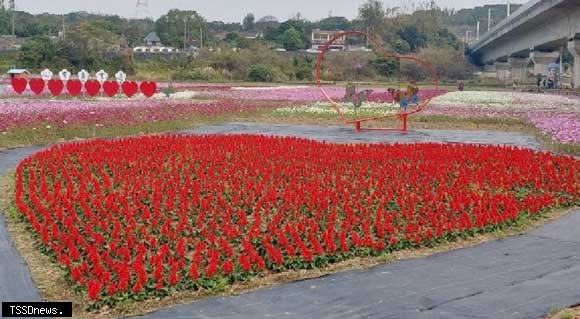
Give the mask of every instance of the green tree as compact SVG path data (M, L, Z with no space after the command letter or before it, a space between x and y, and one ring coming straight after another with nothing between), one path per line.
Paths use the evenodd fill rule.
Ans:
M287 29L281 36L280 42L286 50L293 51L298 50L304 48L304 43L302 40L300 32L298 32L295 28L291 27L291 28Z
M418 30L414 25L410 25L405 27L398 32L399 37L408 43L410 51L414 52L418 49L426 47L427 42L426 35L418 31Z
M240 36L239 34L235 32L230 32L232 33L228 33L224 39L224 41L228 43L231 46L236 48L245 49L249 47L250 45L250 40Z
M11 30L11 25L10 21L11 19L10 14L4 7L0 7L0 34L10 34Z
M318 22L318 27L322 30L348 30L351 28L351 24L349 20L347 18L343 17L329 17L324 19L323 19Z
M203 42L208 42L208 36L207 27L205 19L195 11L183 11L174 9L159 18L155 23L155 30L159 36L163 44L179 48L184 46L184 40L186 45L187 46L193 44L201 45L200 33L203 33Z
M385 21L385 10L381 1L375 0L367 0L359 9L359 18L362 22L364 26L370 34L378 37L382 37Z
M246 15L243 20L243 30L248 31L254 30L255 24L255 18L253 14L251 13L250 13Z
M278 45L282 47L286 47L285 43L286 37L283 35L291 28L298 32L302 43L302 46L299 48L304 48L309 47L311 34L313 28L313 24L307 21L303 20L289 20L279 25L277 28L269 29L267 30L264 36L265 40L274 42ZM293 30L289 33L294 34Z
M250 66L248 73L248 78L250 81L259 82L272 82L274 78L274 73L271 69L271 68L265 65L261 64L256 64L258 65L254 65Z
M18 63L26 68L33 69L40 69L46 67L59 68L67 65L66 60L62 58L63 47L58 43L46 37L35 37L21 47L18 56Z
M370 63L374 68L377 72L379 74L387 78L391 78L399 76L399 67L400 63L399 60L391 58L387 59L383 57L377 57L370 62Z

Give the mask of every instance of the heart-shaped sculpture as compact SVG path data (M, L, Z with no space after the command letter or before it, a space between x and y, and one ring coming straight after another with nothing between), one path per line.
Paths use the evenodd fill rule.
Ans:
M150 81L145 81L140 84L140 89L143 94L147 97L152 97L156 92L157 91L157 87L156 82Z
M53 251L59 266L65 268L75 284L87 289L89 299L113 301L119 296L155 296L161 288L186 289L193 282L226 276L234 280L267 272L317 267L320 261L331 262L362 254L366 255L431 244L450 235L480 232L513 222L522 216L532 216L549 208L573 204L578 197L576 172L580 171L580 159L507 147L459 144L351 145L325 143L290 137L284 138L244 135L164 136L98 140L54 146L21 162L16 171L15 205L36 236L36 247ZM518 186L528 185L531 180L536 184L522 193Z
M88 80L85 84L85 88L87 95L93 97L97 95L100 92L101 88L101 84L96 80Z
M103 89L105 93L108 97L112 97L116 95L119 91L119 84L115 81L105 81L103 85Z
M131 97L135 95L138 92L139 88L138 84L136 82L132 81L127 81L122 84L122 90L125 95L130 98Z
M82 90L82 82L79 80L71 80L67 81L66 85L68 93L72 96L78 96L81 94Z
M25 91L28 84L28 81L24 78L13 78L11 81L11 85L13 89L16 93L21 94Z
M39 95L43 93L45 86L45 81L41 79L36 78L29 80L29 84L30 88L34 94Z
M328 101L336 112L343 123L349 125L354 124L356 131L359 132L363 129L361 124L370 121L375 121L388 118L399 118L402 123L401 132L407 132L407 117L422 111L428 106L431 100L437 93L432 94L429 97L422 99L419 87L417 85L415 80L411 78L404 91L400 89L389 88L388 91L391 96L387 99L396 102L400 107L400 112L372 117L360 117L353 119L349 118L342 110L340 104L327 92L322 84L322 74L324 58L327 52L331 51L333 43L351 36L364 37L373 46L376 53L386 59L398 61L405 60L416 64L423 68L431 78L435 85L435 91L439 91L438 86L439 81L436 69L428 62L414 56L408 55L401 55L384 49L380 41L371 34L361 31L344 31L333 35L322 47L317 59L315 66L314 74L315 82L322 94ZM367 100L370 96L366 93L358 96L357 101ZM357 88L353 87L347 97L352 97ZM393 130L393 128L379 128L375 127L371 130ZM359 71L363 66L357 63L355 67ZM356 102L354 106L355 108L360 106L361 102ZM411 105L412 109L408 110Z
M52 96L59 96L62 92L64 88L64 84L62 80L58 79L52 79L48 81L48 88Z

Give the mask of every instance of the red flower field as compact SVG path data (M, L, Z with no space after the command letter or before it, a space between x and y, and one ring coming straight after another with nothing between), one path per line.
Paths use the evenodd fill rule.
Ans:
M111 304L122 298L140 300L148 297L165 295L175 290L211 287L218 281L240 281L259 273L290 269L319 267L354 256L371 255L399 249L434 244L441 240L484 232L553 207L574 204L580 200L580 161L573 158L513 148L489 146L425 144L401 145L335 145L300 139L256 136L156 136L58 145L24 160L16 169L16 207L30 225L42 246L66 271L74 286L87 292L94 305Z

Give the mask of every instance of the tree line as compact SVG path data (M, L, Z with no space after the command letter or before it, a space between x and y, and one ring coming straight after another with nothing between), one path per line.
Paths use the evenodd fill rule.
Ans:
M296 17L280 23L273 16L257 19L249 12L240 23L227 23L219 21L208 21L195 10L171 10L156 20L146 19L128 19L117 16L107 16L78 12L61 15L46 14L34 15L23 12L16 12L16 36L33 37L19 52L18 62L24 67L36 69L46 66L77 68L123 68L130 74L137 68L131 57L131 48L143 44L143 38L149 31L156 31L164 45L180 48L199 47L203 46L207 49L196 59L187 57L177 61L165 61L157 60L145 62L144 68L178 63L179 69L173 77L188 79L248 79L248 71L251 67L254 73L267 73L263 78L284 80L311 79L311 59L295 55L281 56L287 63L273 63L276 58L249 65L244 51L248 51L250 56L258 51L282 48L288 51L298 51L311 47L311 34L314 29L331 30L366 30L381 40L387 49L403 54L429 54L436 57L438 52L454 59L462 56L460 40L449 30L448 23L456 13L441 9L432 1L419 6L408 12L402 12L400 8L386 8L380 0L368 0L359 9L357 18L350 20L344 17L329 17L315 22ZM351 70L346 70L336 77L340 80L348 76L391 77L402 70L397 61L389 61L370 53L368 58L356 57L357 63L369 68L353 75ZM457 68L450 59L441 59L439 69ZM0 33L9 33L8 19L0 19ZM348 41L364 45L364 39L353 38ZM464 74L469 74L468 66L459 62ZM10 12L0 9L0 17L8 16ZM453 71L451 78L460 77L460 72ZM238 71L240 65L246 66L243 72Z

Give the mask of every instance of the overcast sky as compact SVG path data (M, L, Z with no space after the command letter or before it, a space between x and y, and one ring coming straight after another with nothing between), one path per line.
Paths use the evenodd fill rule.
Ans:
M351 18L356 16L358 7L366 0L148 0L150 16L158 17L172 8L196 10L208 20L220 20L230 22L240 22L246 13L251 12L258 18L267 15L272 15L283 21L288 19L300 12L304 18L315 20L329 16L330 10L334 16L344 16ZM17 9L35 13L49 12L54 13L64 13L72 11L85 11L96 13L116 14L127 17L135 17L137 0L16 0ZM506 0L435 0L440 7L459 8L472 7L490 4L505 3ZM424 0L384 0L384 4L389 7L400 6L414 2L423 4ZM525 0L512 0L512 3L525 3Z

